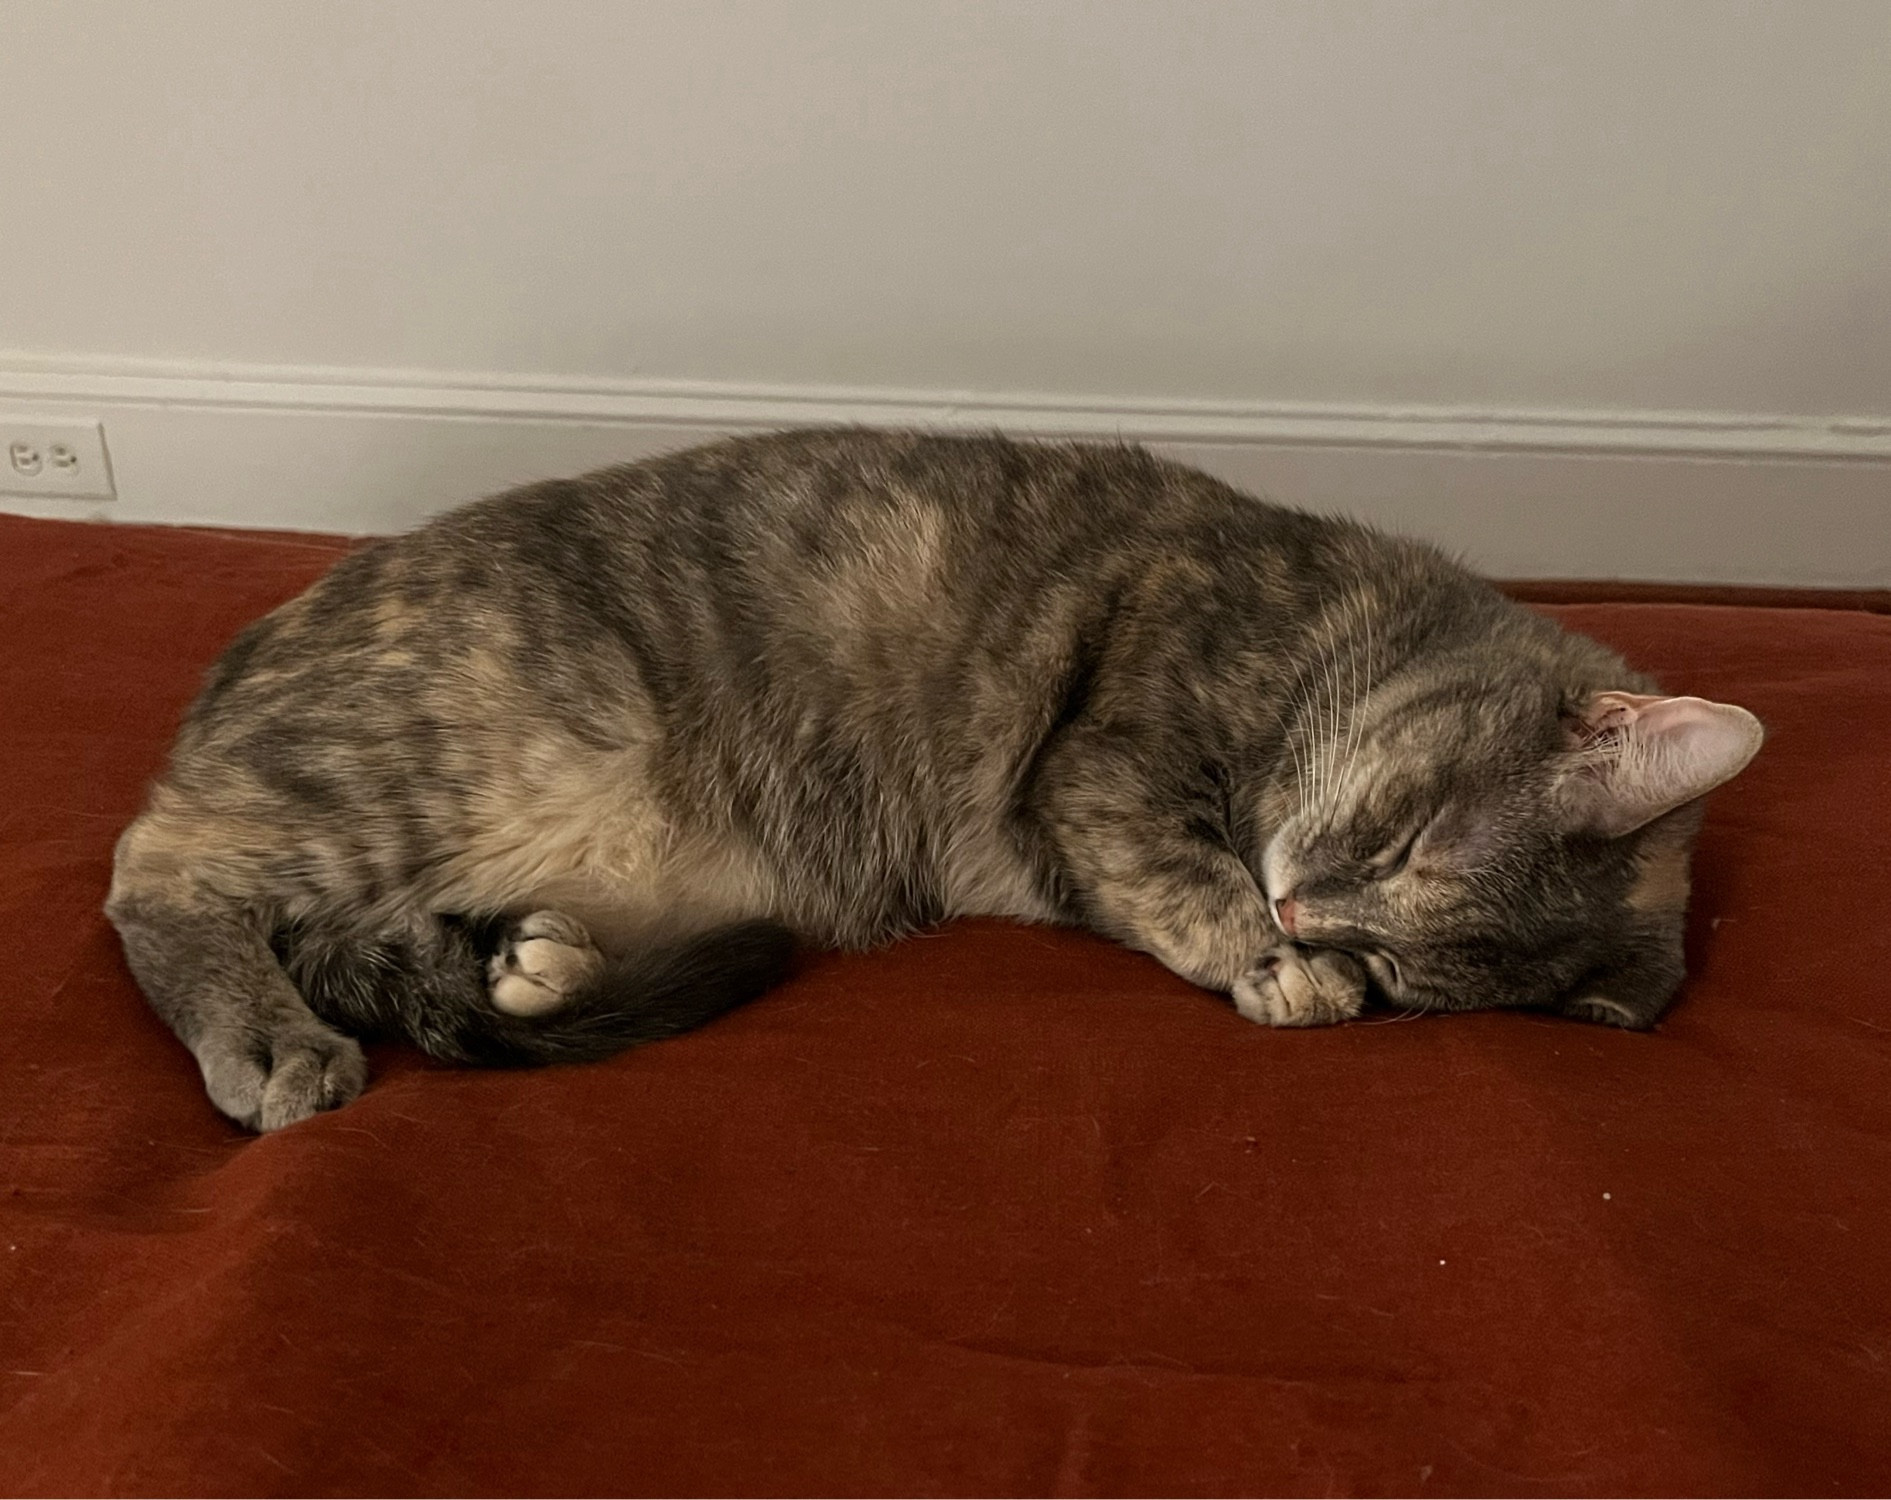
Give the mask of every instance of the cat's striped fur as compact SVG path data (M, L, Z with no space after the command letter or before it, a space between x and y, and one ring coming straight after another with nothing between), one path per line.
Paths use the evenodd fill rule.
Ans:
M1264 1022L1306 1025L1356 1014L1369 988L1413 1008L1544 1007L1639 1027L1656 1019L1681 977L1680 932L1697 798L1758 748L1758 725L1741 710L1661 697L1612 653L1515 605L1428 546L1265 504L1137 448L822 430L735 440L487 499L360 552L239 637L211 673L145 811L121 839L109 909L145 993L200 1060L212 1100L235 1119L267 1129L352 1098L365 1080L353 1033L405 1034L441 1057L484 1063L590 1057L694 1024L772 983L800 941L860 948L957 914L1080 923L1140 948Z

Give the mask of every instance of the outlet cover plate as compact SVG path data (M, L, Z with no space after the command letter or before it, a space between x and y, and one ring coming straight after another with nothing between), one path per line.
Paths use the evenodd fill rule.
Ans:
M0 412L0 493L74 499L114 500L115 488L100 422L13 417Z

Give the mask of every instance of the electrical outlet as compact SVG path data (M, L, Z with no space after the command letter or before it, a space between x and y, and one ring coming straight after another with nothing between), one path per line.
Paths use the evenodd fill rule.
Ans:
M0 493L81 499L114 500L115 490L101 425L97 422L12 419L0 413Z

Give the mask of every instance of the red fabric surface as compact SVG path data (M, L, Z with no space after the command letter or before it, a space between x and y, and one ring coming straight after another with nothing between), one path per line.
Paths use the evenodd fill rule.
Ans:
M1140 957L1079 934L969 923L865 957L817 957L788 987L703 1031L590 1068L520 1074L455 1073L389 1047L360 1102L267 1139L248 1138L210 1110L189 1057L141 1003L100 912L111 850L204 667L238 626L309 581L345 542L0 520L0 1015L0 1487L11 1493L1882 1493L1891 1489L1891 857L1891 618L1857 611L1634 603L1556 608L1683 690L1746 703L1772 726L1760 760L1714 800L1698 857L1690 990L1655 1035L1498 1013L1281 1033L1254 1027Z

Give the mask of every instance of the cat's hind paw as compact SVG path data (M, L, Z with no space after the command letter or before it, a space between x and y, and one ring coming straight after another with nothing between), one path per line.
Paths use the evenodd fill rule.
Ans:
M603 969L603 958L582 923L561 913L547 910L531 913L510 924L488 966L488 989L493 1006L506 1014L536 1018L559 1010Z
M367 1082L367 1066L359 1044L310 1017L305 1021L281 1025L266 1033L248 1028L215 1029L193 1047L211 1100L226 1115L253 1130L268 1133L345 1104L360 1094Z
M1237 981L1231 994L1238 1013L1255 1022L1276 1027L1306 1027L1333 1024L1357 1017L1364 1008L1368 980L1363 966L1349 954L1336 950L1283 945L1264 954L1260 964Z

